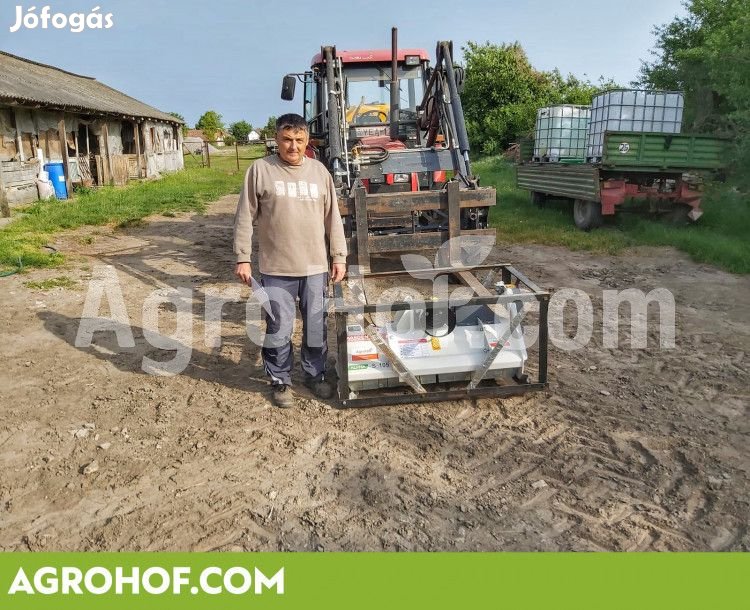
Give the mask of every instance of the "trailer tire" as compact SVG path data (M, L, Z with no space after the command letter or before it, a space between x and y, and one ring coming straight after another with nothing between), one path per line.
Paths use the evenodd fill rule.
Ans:
M664 214L663 219L667 224L674 226L687 226L690 222L689 213L692 209L692 207L686 204L676 203L673 208L668 211Z
M537 207L541 208L545 207L548 198L547 194L541 192L535 191L531 191L531 203Z
M576 199L574 202L573 210L574 224L580 229L586 231L602 226L603 222L603 217L600 203L595 201L588 200Z

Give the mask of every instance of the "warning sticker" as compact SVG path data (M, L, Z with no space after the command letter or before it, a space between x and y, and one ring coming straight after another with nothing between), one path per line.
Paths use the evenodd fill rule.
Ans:
M358 361L377 360L379 357L377 353L366 353L362 354L354 354L350 357L352 361Z

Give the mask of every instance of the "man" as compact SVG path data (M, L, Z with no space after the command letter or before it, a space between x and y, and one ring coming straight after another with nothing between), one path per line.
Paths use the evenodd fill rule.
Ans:
M271 380L274 403L281 408L294 405L291 387L293 356L291 338L298 297L303 321L303 337L301 360L306 385L321 399L332 397L333 389L326 377L327 339L325 296L329 276L328 255L332 260L330 275L333 282L340 282L345 275L347 250L333 179L324 164L305 156L309 138L307 125L302 115L285 114L276 121L277 154L258 160L248 169L236 213L234 228L234 251L237 256L235 274L245 283L251 284L251 256L253 221L257 221L261 283L270 298L270 311L266 313L266 339L262 352L266 372Z

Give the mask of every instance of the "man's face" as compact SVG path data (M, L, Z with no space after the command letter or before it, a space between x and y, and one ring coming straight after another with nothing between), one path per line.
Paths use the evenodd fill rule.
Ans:
M288 128L276 133L276 141L280 157L286 162L293 165L298 165L302 163L304 155L309 139L309 135L306 130Z

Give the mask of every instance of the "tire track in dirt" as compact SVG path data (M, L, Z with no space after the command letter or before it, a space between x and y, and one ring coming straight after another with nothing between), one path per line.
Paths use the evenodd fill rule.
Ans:
M136 348L121 353L104 333L89 351L73 347L84 294L67 291L43 294L26 289L18 278L7 278L9 290L0 295L0 322L14 330L0 341L0 356L10 365L0 372L0 456L5 470L0 486L0 550L750 550L748 534L750 455L746 358L750 345L746 305L750 300L750 281L694 264L669 249L612 258L537 246L514 246L501 253L545 287L577 287L589 293L595 306L595 334L587 349L568 353L551 348L550 392L499 401L484 400L347 411L314 400L302 389L299 408L281 412L269 403L258 349L244 338L244 305L226 305L221 348L195 347L190 367L180 376L156 379L141 373L141 356L164 357L136 331ZM194 290L195 331L202 336L205 291L233 286L228 242L234 198L226 198L205 215L153 220L135 232L100 239L84 252L74 238L59 249L91 257L69 272L84 283L91 272L82 267L103 262L115 265L136 328L143 297L156 285L186 286ZM648 349L632 350L626 340L616 349L603 349L600 307L603 289L635 286L647 289L666 285L676 295L678 331L675 350L658 350L658 334L650 332ZM94 434L76 440L69 432L90 421ZM630 338L629 313L621 310L621 337ZM99 471L84 476L80 469L96 457ZM95 447L103 440L112 444L106 451ZM567 316L562 327L575 331ZM722 323L715 321L721 303Z

